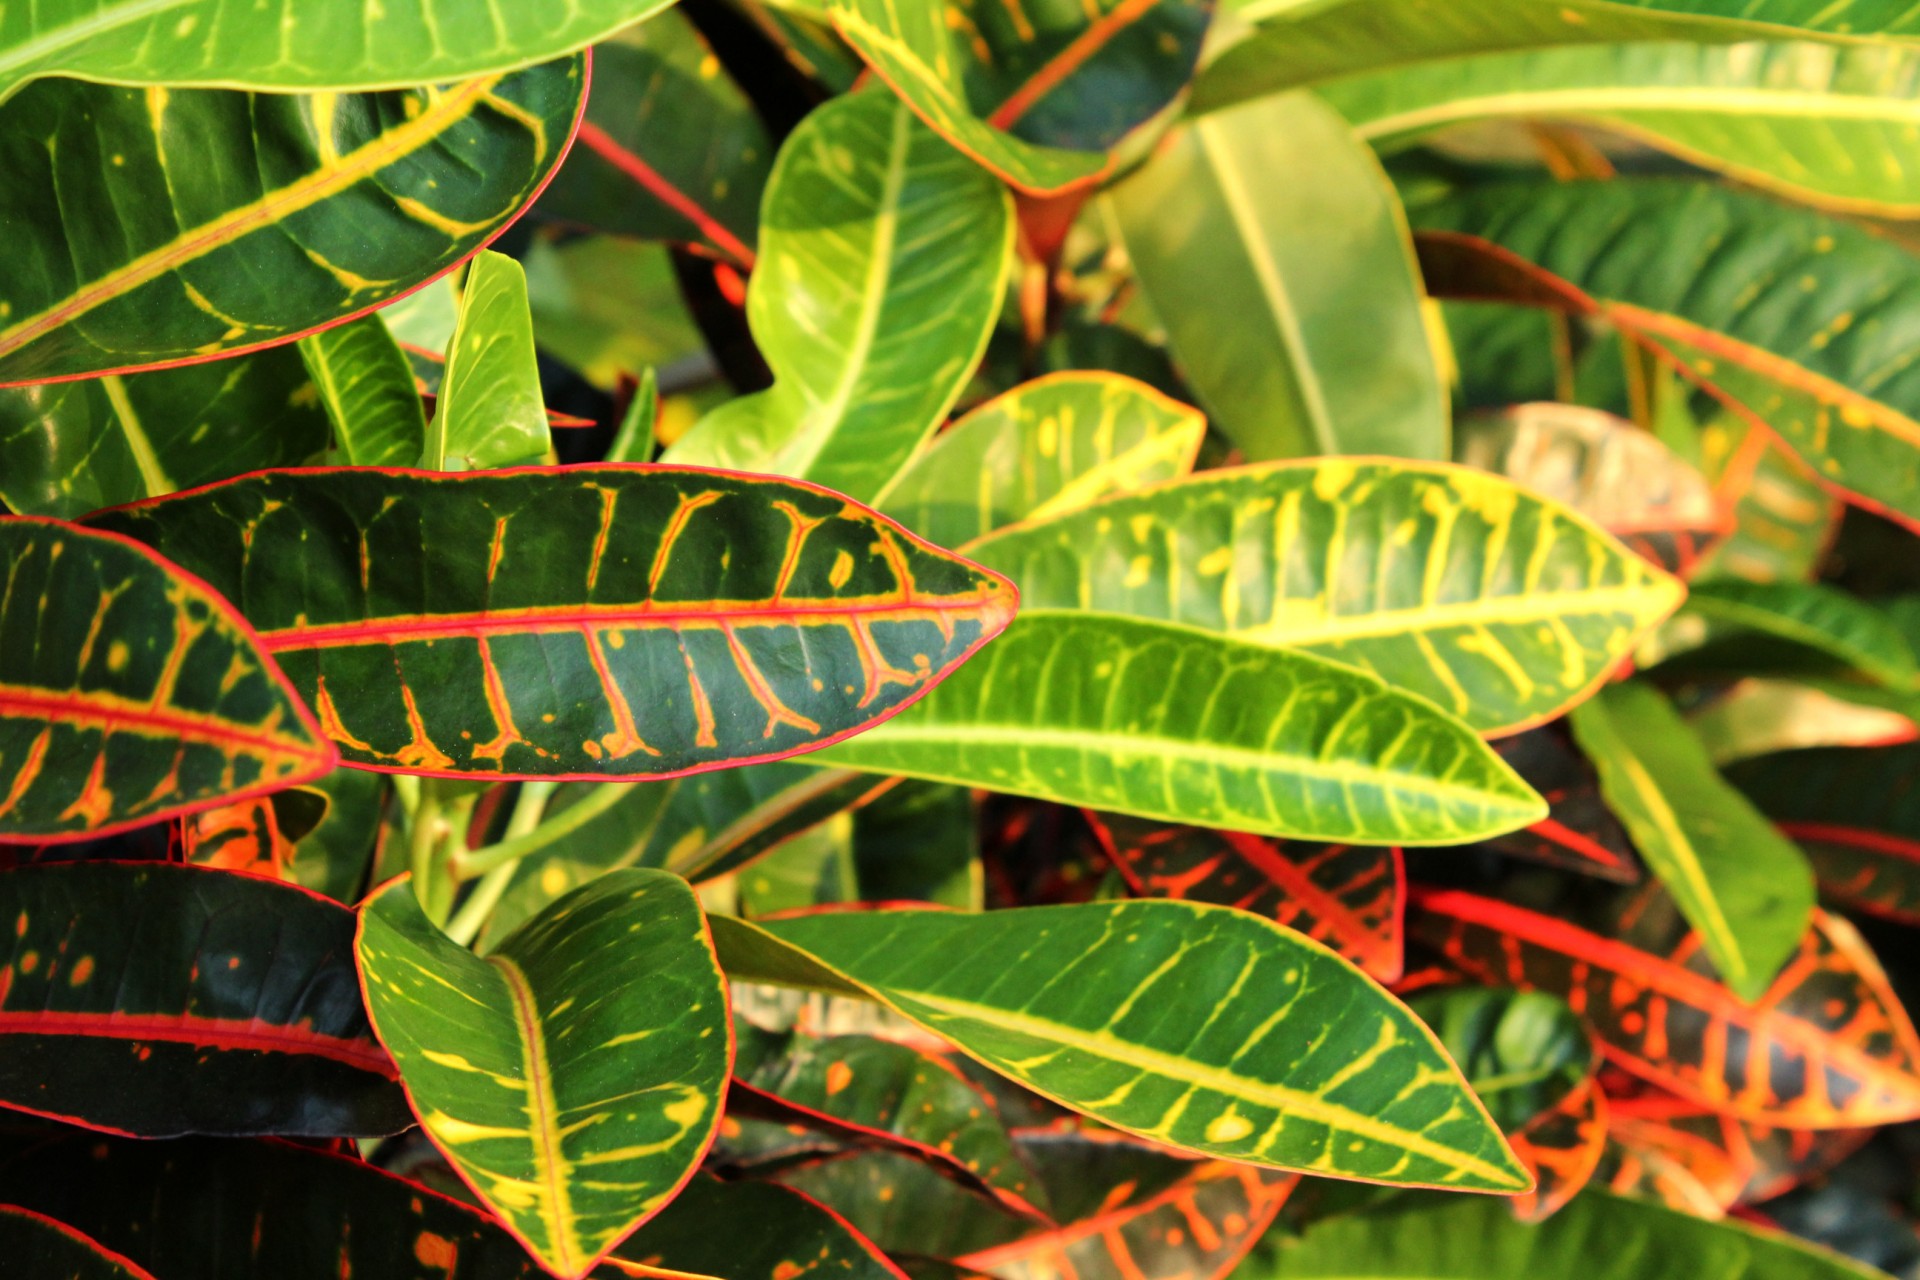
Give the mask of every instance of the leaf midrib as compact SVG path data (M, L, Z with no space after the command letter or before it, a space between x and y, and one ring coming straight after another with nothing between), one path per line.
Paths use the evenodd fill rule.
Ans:
M1478 119L1516 117L1561 111L1570 114L1621 114L1677 113L1734 116L1780 116L1798 120L1885 122L1920 122L1920 102L1903 102L1892 98L1785 91L1776 93L1750 88L1727 90L1704 86L1628 88L1608 86L1546 89L1474 94L1437 104L1382 114L1355 124L1356 135L1370 142Z
M484 960L499 973L514 1006L515 1024L527 1070L526 1092L534 1159L552 1215L550 1223L554 1260L566 1274L576 1273L585 1266L584 1250L580 1247L569 1191L571 1168L559 1146L558 1105L552 1091L552 1078L537 1007L525 972L510 958L496 954Z

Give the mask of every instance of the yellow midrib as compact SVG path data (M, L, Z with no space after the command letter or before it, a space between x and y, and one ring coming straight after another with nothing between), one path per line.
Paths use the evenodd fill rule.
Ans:
M1512 91L1468 96L1441 104L1383 114L1356 126L1357 135L1369 141L1475 119L1524 116L1559 111L1569 114L1629 113L1636 115L1687 110L1702 114L1782 117L1805 120L1883 123L1920 121L1920 104L1879 97L1767 91L1755 89L1716 89L1710 86L1633 88L1611 86Z
M1655 615L1673 603L1677 593L1667 583L1652 578L1638 584L1588 590L1488 597L1454 604L1333 617L1317 622L1272 624L1229 630L1237 638L1296 647L1303 647L1377 636L1402 635L1410 631L1496 623L1521 624L1575 614L1623 613L1641 619Z
M559 1147L558 1105L552 1091L552 1078L537 1008L525 973L509 958L496 954L486 959L501 975L514 1005L516 1027L527 1066L526 1085L534 1161L552 1214L547 1223L551 1233L552 1259L563 1272L570 1274L584 1268L587 1253L579 1241L568 1187L570 1167Z

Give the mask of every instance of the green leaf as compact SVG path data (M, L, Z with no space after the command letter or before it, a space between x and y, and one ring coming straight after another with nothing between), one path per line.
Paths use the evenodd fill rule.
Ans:
M1374 1212L1324 1219L1297 1237L1271 1233L1236 1274L1249 1280L1515 1280L1697 1280L1704 1276L1746 1280L1886 1280L1884 1274L1784 1235L1728 1221L1711 1222L1661 1206L1589 1191L1539 1225L1520 1224L1499 1200L1468 1197L1415 1197Z
M15 9L0 15L0 100L33 76L69 75L86 80L133 84L193 85L285 90L392 88L528 67L584 46L667 6L662 0L581 0L561 10L501 8L473 0L431 0L404 6L280 8L232 5L219 0L96 0L87 4Z
M1496 477L1459 466L1341 459L1214 470L1140 494L1111 498L1080 511L1004 530L970 545L968 554L1018 583L1024 610L1088 610L1163 620L1232 637L1246 645L1302 651L1358 668L1436 704L1483 731L1508 731L1553 718L1601 684L1647 632L1679 604L1682 588L1579 514Z
M1011 910L979 915L933 911L826 913L761 924L715 919L715 939L729 976L874 998L1025 1086L1116 1127L1198 1153L1335 1176L1502 1192L1525 1189L1527 1178L1429 1031L1399 1003L1334 953L1266 920L1227 908L1159 900Z
M863 804L853 814L853 855L860 900L882 902L922 902L976 911L983 906L984 884L978 816L972 793L966 788L904 779Z
M0 282L0 383L39 381L205 359L286 341L387 303L450 268L494 236L529 201L560 161L585 92L584 62L571 58L522 72L380 94L295 96L211 90L126 89L59 79L34 84L0 107L0 224L9 228L9 271Z
M300 360L290 351L269 350L220 362L172 370L0 389L0 497L12 513L73 519L98 508L130 502L255 469L301 464L326 448L328 425Z
M1003 791L1170 821L1294 838L1374 843L1453 844L1526 826L1546 815L1545 806L1470 729L1421 699L1389 687L1371 675L1308 654L1262 648L1184 627L1098 614L1036 613L1020 617L986 652L907 714L820 753L818 762Z
M390 783L380 774L341 767L303 788L326 799L328 807L317 826L294 839L294 855L289 869L295 882L330 899L349 904L357 902L367 889Z
M420 465L432 470L483 470L538 461L549 453L550 441L538 370L524 272L517 261L485 249L472 261L462 295L458 322L449 346L435 414L428 426Z
M368 1136L395 1132L410 1123L391 1061L374 1040L355 982L351 958L354 919L348 908L265 878L162 863L66 863L21 866L0 874L0 917L8 922L7 964L0 968L0 1104L123 1134L160 1138L195 1133Z
M712 364L699 331L682 298L668 249L663 245L621 240L608 236L582 236L557 244L536 238L523 260L539 349L579 371L593 385L611 393L618 391L622 380L650 367L673 368L701 377L710 376Z
M700 1175L617 1250L617 1257L681 1273L730 1280L767 1280L799 1265L803 1274L819 1272L845 1280L903 1280L901 1269L840 1218L798 1192L772 1184L745 1181L725 1182Z
M292 785L327 772L336 754L261 642L225 599L144 547L123 538L37 518L0 519L0 561L6 564L7 591L0 601L0 842L84 840Z
M939 545L958 547L1015 521L1043 518L1075 510L1103 497L1145 488L1189 474L1205 431L1205 418L1197 411L1129 378L1097 372L1070 372L1034 379L971 411L922 450L886 491L883 510Z
M1422 313L1422 295L1398 199L1375 158L1332 110L1308 95L1298 95L1190 124L1112 194L1127 253L1189 381L1221 430L1253 461L1334 452L1436 459L1448 457L1449 410Z
M1495 182L1415 210L1428 279L1438 294L1523 295L1531 302L1604 317L1667 356L1751 420L1765 425L1805 460L1828 487L1844 488L1897 519L1920 522L1920 370L1886 355L1920 325L1920 282L1908 251L1855 225L1758 196L1691 181L1626 179L1602 182Z
M36 1276L59 1276L69 1280L155 1280L150 1274L81 1233L49 1217L9 1205L0 1205L0 1246L12 1267L23 1267Z
M482 959L447 939L422 913L406 880L389 883L362 907L357 953L370 1013L427 1134L481 1199L542 1263L563 1276L580 1276L675 1193L691 1175L717 1126L732 1050L727 996L697 900L684 881L661 872L631 870L606 874L557 902Z
M1733 514L1732 532L1696 568L1696 580L1732 579L1767 582L1810 579L1836 537L1843 505L1819 483L1812 470L1763 426L1726 411L1707 422L1700 435L1704 469L1718 491L1726 495Z
M795 754L898 711L994 635L1013 613L1015 594L1006 582L915 538L888 521L813 486L761 478L627 465L448 474L340 468L266 473L91 518L176 557L238 604L355 765L443 776L656 777Z
M1564 1001L1545 993L1456 987L1420 995L1409 1000L1409 1007L1432 1029L1502 1131L1511 1136L1558 1103L1592 1074L1596 1054L1583 1024Z
M650 366L643 374L606 454L605 461L642 463L651 462L655 444L659 412L658 376Z
M344 464L360 466L412 465L419 460L427 435L425 415L409 363L379 314L373 314L303 337L296 346L333 427L333 457ZM265 467L237 467L223 473L231 475Z
M829 7L838 30L877 74L951 144L1021 191L1040 196L1086 185L1108 169L1106 151L1171 102L1191 76L1212 12L1209 0L1100 0L1086 5L967 11L965 23L954 23L946 6L926 0L833 0Z
M1751 633L1822 657L1896 690L1911 690L1920 677L1913 653L1899 627L1879 609L1839 589L1816 583L1759 583L1725 580L1698 584L1690 591L1683 614L1701 618L1712 626L1711 636L1717 638L1723 629Z
M755 919L830 904L849 904L861 898L853 860L851 819L840 814L795 836L759 859L738 878L736 890L738 911L745 917Z
M1010 200L997 182L971 165L890 96L873 93L834 100L810 115L781 148L762 208L761 264L748 287L747 314L755 339L776 377L771 390L731 402L703 420L666 455L670 462L718 466L806 478L862 501L874 501L946 415L977 365L1001 305L1011 254L1013 223Z
M1648 684L1628 683L1611 687L1573 712L1572 723L1579 745L1599 772L1602 793L1633 839L1639 853L1672 894L1726 984L1745 999L1758 999L1805 935L1814 898L1813 881L1804 856L1717 774L1701 745L1663 696Z

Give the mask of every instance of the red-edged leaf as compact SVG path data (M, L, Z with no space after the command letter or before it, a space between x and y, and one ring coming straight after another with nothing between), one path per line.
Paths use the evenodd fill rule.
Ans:
M1623 827L1604 804L1596 771L1571 743L1562 728L1548 726L1502 740L1494 746L1505 761L1550 804L1549 818L1522 830L1487 840L1487 845L1506 854L1619 883L1638 883L1644 872Z
M1550 1108L1536 1116L1518 1131L1508 1135L1510 1146L1537 1181L1534 1190L1516 1195L1510 1202L1516 1217L1527 1222L1544 1221L1586 1187L1600 1164L1607 1138L1607 1099L1596 1078L1590 1076Z
M1452 963L1483 981L1559 994L1584 1018L1610 1061L1702 1105L1763 1122L1803 1127L1849 1127L1920 1118L1920 1042L1872 954L1846 921L1815 911L1814 924L1770 988L1753 1005L1740 1001L1714 977L1698 942L1664 900L1641 896L1624 911L1610 910L1603 934L1568 920L1460 891L1417 888L1411 892L1410 930L1444 952Z
M1768 1126L1713 1111L1637 1081L1623 1091L1610 1084L1608 1105L1611 1111L1640 1123L1677 1131L1704 1141L1724 1152L1733 1166L1745 1174L1736 1199L1743 1204L1768 1200L1828 1171L1865 1144L1878 1130L1874 1128L1807 1130Z
M1600 1165L1591 1181L1621 1195L1656 1201L1682 1213L1708 1220L1719 1220L1726 1211L1714 1195L1686 1165L1651 1147L1629 1147L1610 1137L1605 1142Z
M1660 1119L1631 1112L1623 1107L1612 1107L1609 1112L1607 1131L1609 1139L1624 1151L1640 1155L1651 1153L1686 1170L1722 1214L1736 1203L1752 1172L1747 1163L1719 1140L1719 1135L1698 1132L1666 1123Z
M7 1259L7 1268L20 1275L65 1280L154 1280L150 1273L71 1227L45 1215L11 1205L0 1205L0 1255Z
M1161 824L1124 815L1088 813L1088 817L1104 849L1136 895L1230 905L1264 915L1335 950L1384 983L1398 980L1404 968L1403 921L1406 885L1403 856L1398 848L1279 841L1249 834Z

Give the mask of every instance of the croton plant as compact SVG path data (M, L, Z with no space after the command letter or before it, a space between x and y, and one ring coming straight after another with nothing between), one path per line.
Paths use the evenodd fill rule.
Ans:
M0 9L0 1270L29 1279L509 1280L540 1275L738 1280L1831 1280L1920 1270L1920 1044L1902 999L1920 974L1920 20L1906 0L923 0L41 0Z

